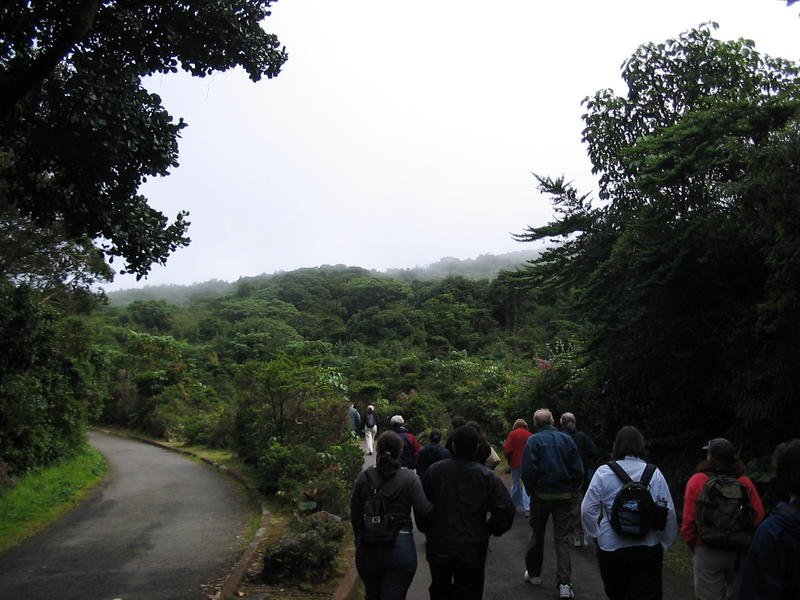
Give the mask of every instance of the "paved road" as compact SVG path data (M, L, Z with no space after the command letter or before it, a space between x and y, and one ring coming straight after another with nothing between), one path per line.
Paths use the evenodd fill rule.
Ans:
M491 537L487 561L484 600L508 600L512 598L557 599L555 554L551 527L548 528L542 575L543 583L539 586L532 586L523 580L524 566L524 554L530 530L528 520L519 513L516 518L511 530L499 538ZM596 549L592 547L571 548L573 586L577 600L606 600L596 560ZM415 530L418 559L418 568L406 600L429 600L430 573L425 556L425 535ZM691 581L664 571L664 598L670 600L690 600L694 598ZM374 464L374 456L365 456L365 467Z
M84 503L45 531L0 557L0 598L34 600L193 600L207 597L201 592L200 585L224 576L238 558L250 509L243 490L237 485L206 467L177 454L153 446L102 434L90 433L90 440L107 458L110 469L107 479Z

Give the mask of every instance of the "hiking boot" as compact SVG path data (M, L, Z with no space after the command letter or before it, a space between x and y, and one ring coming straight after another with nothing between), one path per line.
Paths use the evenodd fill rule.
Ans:
M527 569L524 574L524 580L528 583L532 585L541 585L542 581L541 576L529 576Z
M574 598L573 590L571 584L559 584L558 589L559 587L559 599L570 599Z

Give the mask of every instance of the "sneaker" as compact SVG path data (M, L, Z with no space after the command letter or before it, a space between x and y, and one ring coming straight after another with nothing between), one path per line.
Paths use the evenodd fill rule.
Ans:
M559 587L559 598L564 599L562 598L570 599L574 598L574 595L571 584L559 584L558 589Z
M529 518L530 516L530 510L525 510L524 509L523 514L525 518Z
M541 585L542 581L541 577L539 576L529 576L527 569L524 574L524 578L526 582L532 585Z

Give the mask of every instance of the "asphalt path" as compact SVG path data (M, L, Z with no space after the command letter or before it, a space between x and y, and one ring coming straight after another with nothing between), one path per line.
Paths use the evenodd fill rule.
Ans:
M38 535L0 556L0 598L35 600L197 600L208 596L200 586L225 575L239 557L251 509L241 487L209 468L179 454L146 444L99 433L89 433L90 440L105 456L109 464L109 475L84 503Z
M519 512L510 531L499 537L491 537L485 572L484 600L507 600L511 598L550 599L558 598L556 575L555 549L550 523L545 539L546 543L542 573L542 585L531 586L522 578L525 570L524 555L530 532L528 520ZM571 548L572 581L576 600L606 600L596 558L596 547L588 546L580 548ZM417 572L407 595L407 600L429 600L430 573L425 556L425 536L418 531L414 531L418 560ZM669 600L693 600L694 596L690 580L665 570L663 574L664 582L664 599ZM365 467L374 465L374 456L365 456ZM498 473L509 486L511 479Z

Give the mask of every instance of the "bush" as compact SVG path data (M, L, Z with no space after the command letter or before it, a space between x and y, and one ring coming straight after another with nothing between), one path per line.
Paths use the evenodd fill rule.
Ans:
M332 575L336 565L336 557L338 553L338 543L326 540L318 531L309 531L302 533L289 533L280 538L275 544L268 548L264 556L262 579L267 582L275 582L283 580L317 581L326 579Z
M296 515L290 522L289 527L295 533L307 533L315 530L326 542L340 542L346 533L347 527L342 518L338 516L325 511L320 511L308 516Z
M337 471L329 468L308 478L307 474L303 480L291 478L285 478L280 481L281 493L301 511L310 512L324 510L343 517L349 516L349 503L353 481L344 481Z

